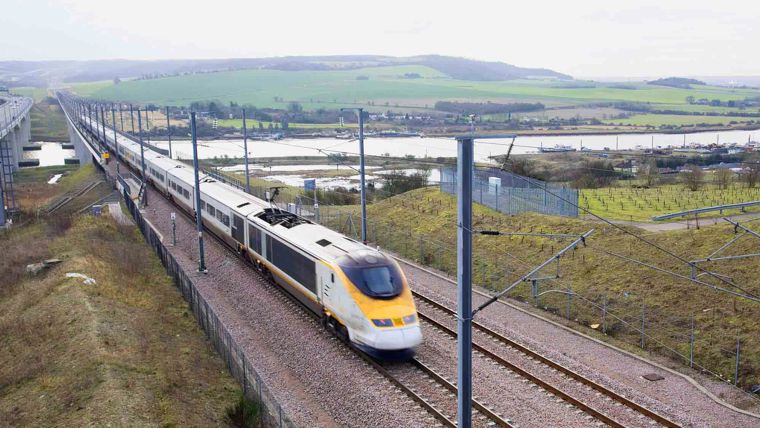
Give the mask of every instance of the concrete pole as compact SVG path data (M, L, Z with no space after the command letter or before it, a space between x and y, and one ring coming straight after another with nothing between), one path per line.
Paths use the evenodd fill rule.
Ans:
M148 109L146 106L145 112L146 126L146 130L147 134L146 139L149 143L150 141L150 127L149 120ZM139 108L138 110L138 116L139 114Z
M196 224L198 233L199 251L199 266L198 271L206 273L207 269L205 265L203 238L203 229L200 205L199 170L197 148L196 125L196 112L191 112L191 130L193 154L194 180L195 184L195 210Z
M142 133L142 125L141 121L140 110L137 110L138 116L138 124L139 132L138 137L140 145L141 159L141 173L143 182L146 182L145 166L144 153L144 147Z
M4 172L3 161L0 156L0 227L3 227L6 223L7 220L5 208L4 185L4 179L5 181ZM1 141L0 145L2 145Z
M104 113L104 108L102 104L101 103L100 108L100 109L102 125L103 145L107 147L106 126L106 119Z
M458 250L457 258L458 326L457 346L458 352L458 405L457 420L459 428L472 428L472 338L471 334L472 312L472 202L472 186L474 151L474 139L465 137L458 140L458 178L457 182L458 202L457 206L458 226L457 232Z
M112 107L111 111L112 115L113 128L114 138L114 142L115 154L114 152L115 159L118 164L119 158L118 144L116 126L115 115L115 111Z
M243 122L242 123L244 142L244 152L245 166L246 188L246 192L250 194L250 187L249 164L247 138L246 113L245 109L242 109L242 118Z
M172 149L171 132L170 127L169 110L168 105L165 109L166 118L167 124L167 131L168 145L169 157L171 160L172 156Z
M131 122L132 134L133 136L135 132L134 119L133 107L130 103L130 116Z
M361 190L360 188L361 206L361 235L362 241L366 246L367 242L367 224L366 201L365 169L364 140L364 117L362 108L358 108L359 124L359 138L360 160L360 182Z

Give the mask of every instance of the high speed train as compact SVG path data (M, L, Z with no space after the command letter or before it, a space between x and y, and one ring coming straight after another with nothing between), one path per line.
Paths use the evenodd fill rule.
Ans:
M406 277L395 260L381 252L302 217L281 209L269 202L255 197L202 173L200 179L200 211L204 226L250 261L268 277L321 317L326 326L367 354L380 359L405 359L411 357L423 339L414 301ZM144 152L146 181L189 213L195 216L194 173L191 167L146 148ZM140 145L119 133L115 145L113 130L106 130L106 140L111 150L136 171L142 171ZM100 126L96 121L91 126Z

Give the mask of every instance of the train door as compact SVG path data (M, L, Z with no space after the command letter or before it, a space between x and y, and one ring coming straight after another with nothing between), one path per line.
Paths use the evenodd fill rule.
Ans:
M238 244L245 244L245 239L244 235L245 231L244 221L242 217L239 216L231 212L233 220L231 226L231 234L234 240L236 240Z

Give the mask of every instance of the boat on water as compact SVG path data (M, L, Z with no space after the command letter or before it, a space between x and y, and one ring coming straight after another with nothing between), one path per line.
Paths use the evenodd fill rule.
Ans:
M560 145L558 144L553 147L543 147L543 145L540 149L540 152L545 153L551 153L568 152L572 152L576 151L576 149L569 145Z

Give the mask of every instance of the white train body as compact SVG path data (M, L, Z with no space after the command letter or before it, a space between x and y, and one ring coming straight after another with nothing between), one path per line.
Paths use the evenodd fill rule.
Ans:
M423 339L412 295L406 279L396 261L384 254L336 232L273 206L232 186L217 181L202 173L200 179L201 214L204 226L252 262L307 307L321 316L326 323L367 353L382 358L404 358L410 356ZM189 213L195 215L194 174L191 167L146 148L144 148L145 170L149 182ZM120 134L117 138L119 157L138 172L142 170L140 145ZM112 131L106 130L106 137L112 153L117 152Z

